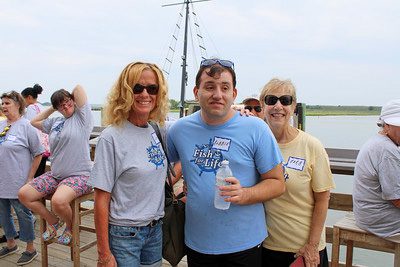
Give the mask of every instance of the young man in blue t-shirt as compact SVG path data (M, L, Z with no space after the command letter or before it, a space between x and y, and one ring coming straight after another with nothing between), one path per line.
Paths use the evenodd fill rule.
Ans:
M185 243L187 247L188 266L261 266L261 244L267 235L263 202L281 195L285 189L281 154L275 139L266 123L255 117L243 117L231 107L237 95L236 80L233 63L227 60L213 59L202 60L196 79L196 85L193 90L195 96L201 106L201 110L176 122L168 131L168 151L172 161L181 161L183 173L187 186L186 219L185 226ZM222 160L228 160L234 177L225 178L230 185L220 187L222 194L231 205L227 211L214 208L215 174Z

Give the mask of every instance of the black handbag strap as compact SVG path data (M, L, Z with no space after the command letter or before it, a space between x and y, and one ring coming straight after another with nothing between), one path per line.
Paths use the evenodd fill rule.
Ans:
M174 170L172 166L168 157L165 143L161 135L160 130L157 123L150 121L149 122L149 123L153 128L159 140L160 141L166 157L168 166L167 175L168 182L167 184L169 185L169 189L172 193L173 196L175 196L174 194L172 182L171 174L175 177L176 175Z

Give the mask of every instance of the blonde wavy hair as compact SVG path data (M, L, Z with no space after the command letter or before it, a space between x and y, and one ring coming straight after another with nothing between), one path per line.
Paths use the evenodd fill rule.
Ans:
M277 89L284 89L289 91L289 93L293 98L293 103L297 103L297 99L295 86L294 85L290 79L282 80L278 78L273 78L265 85L261 91L259 99L260 102L262 107L266 106L265 100L265 96L269 94Z
M141 75L144 70L152 70L156 75L159 88L155 107L150 113L149 120L163 125L166 119L167 114L169 110L168 87L162 71L156 64L141 62L132 62L125 67L121 73L118 79L111 89L105 109L104 124L107 125L113 125L120 126L129 116L129 112L131 111L134 97L132 88L139 80Z

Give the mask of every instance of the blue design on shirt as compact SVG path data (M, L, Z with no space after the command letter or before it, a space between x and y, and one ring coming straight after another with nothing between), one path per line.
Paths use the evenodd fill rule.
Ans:
M150 162L154 164L155 164L156 168L157 170L159 166L163 166L164 168L164 162L165 156L162 152L159 146L160 145L158 145L151 143L151 147L150 145L146 150L147 150L147 154L149 161Z
M61 122L51 129L51 131L53 131L57 133L58 134L61 132L64 126L65 120L61 121Z
M214 172L214 175L220 166L220 162L222 162L223 158L223 156L220 150L218 149L213 148L213 142L211 138L208 144L196 145L196 148L194 149L193 156L194 159L189 162L194 162L198 167L200 170L199 177L204 172Z

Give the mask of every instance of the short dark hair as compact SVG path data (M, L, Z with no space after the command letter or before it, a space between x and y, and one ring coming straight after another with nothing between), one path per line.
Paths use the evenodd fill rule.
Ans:
M65 100L69 98L70 99L74 100L74 98L72 94L66 90L64 89L59 89L52 94L50 99L51 101L52 106L54 109L58 109L59 105Z
M29 95L36 99L38 98L38 95L42 93L43 89L39 84L36 84L32 87L28 87L24 89L21 93L21 95L25 98L29 96Z
M12 100L18 104L19 104L19 111L20 115L23 115L25 112L26 103L23 97L17 92L13 90L14 91L6 92L8 93L3 93L0 98L2 99L4 98L8 98Z
M236 75L234 69L227 67L225 67L217 63L211 66L201 66L196 76L196 87L199 88L200 86L200 81L202 73L206 70L204 69L210 68L210 70L205 72L207 73L206 74L211 77L214 77L221 74L223 71L227 71L231 74L234 88L236 88Z

